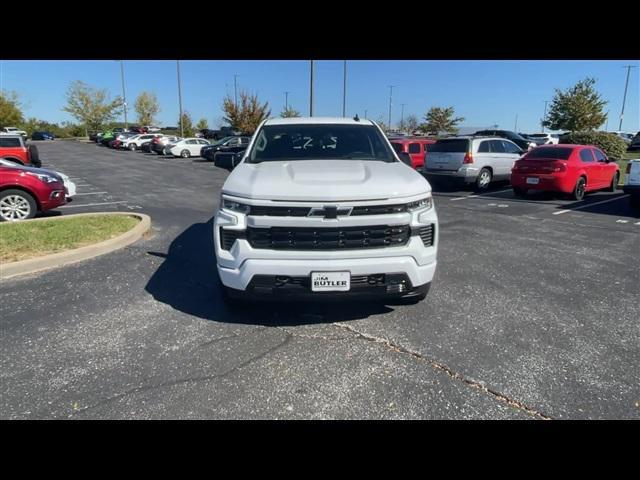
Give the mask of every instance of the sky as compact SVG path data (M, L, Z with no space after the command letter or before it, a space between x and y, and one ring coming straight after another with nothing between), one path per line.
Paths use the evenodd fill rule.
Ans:
M640 66L640 60L612 61L483 61L383 61L347 60L347 115L388 120L390 85L394 85L392 101L392 126L400 122L403 107L405 116L414 114L421 120L430 106L454 107L456 115L466 118L460 126L481 128L491 126L527 133L539 132L546 101L552 99L556 88L565 89L588 76L597 79L596 89L608 103L609 121L601 127L611 131L618 130L627 70L624 65ZM275 61L258 60L254 61L180 61L183 109L191 114L194 122L205 117L212 128L222 124L222 100L226 94L234 95L234 75L237 75L238 91L245 90L257 94L261 101L268 101L274 117L284 109L286 90L289 104L304 115L309 115L310 61ZM94 87L107 89L111 95L122 95L120 61L57 60L35 61L0 60L0 89L18 92L26 116L54 122L73 121L72 117L61 110L65 103L65 92L72 81L81 80ZM126 98L129 105L129 123L135 122L134 101L142 91L155 92L161 108L156 124L160 126L177 126L179 109L176 61L166 60L156 61L124 60ZM343 60L314 62L314 116L341 116L343 95ZM631 68L622 130L636 133L640 128L640 68Z

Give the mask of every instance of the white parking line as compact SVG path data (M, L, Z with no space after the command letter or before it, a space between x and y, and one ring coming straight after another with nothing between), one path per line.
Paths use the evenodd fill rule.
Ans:
M78 193L74 196L92 195L103 194L109 193L105 191L106 192L92 192L82 193Z
M507 192L508 191L512 191L511 187L510 189L499 190L501 191L488 192L484 194L474 194L466 196L449 199L452 201L456 201L461 200L468 198L473 198L492 195L494 194Z
M589 207L606 203L622 199L627 197L630 195L624 195L611 199L605 200L598 202L586 204L572 209L561 210L557 212L554 212L553 215L558 215Z
M73 208L84 207L95 206L104 205L119 204L126 203L126 201L117 201L115 202L106 202L98 203L82 204L78 205L74 204L68 205L64 205L58 208Z

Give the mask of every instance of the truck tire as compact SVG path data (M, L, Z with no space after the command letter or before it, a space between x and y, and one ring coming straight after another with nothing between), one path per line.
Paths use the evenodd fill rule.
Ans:
M30 163L35 166L37 167L41 167L42 163L39 157L39 152L36 145L30 145L26 148L28 148Z

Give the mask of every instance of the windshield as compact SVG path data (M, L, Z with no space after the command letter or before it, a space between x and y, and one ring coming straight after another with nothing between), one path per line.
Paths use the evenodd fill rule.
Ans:
M263 161L279 161L341 159L364 160L392 162L396 161L393 151L388 147L379 130L374 125L316 124L289 124L285 125L265 125L258 133L252 149L248 157L248 163L259 163Z
M213 145L218 145L222 144L227 141L234 137L225 137L212 143L210 144Z

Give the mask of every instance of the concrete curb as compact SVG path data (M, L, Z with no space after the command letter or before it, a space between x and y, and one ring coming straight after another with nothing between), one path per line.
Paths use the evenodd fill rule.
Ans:
M100 242L95 244L31 259L7 263L0 265L0 280L6 279L79 262L99 256L125 247L137 241L151 229L151 218L147 215L139 213L121 212L98 212L69 215L51 218L43 218L26 220L32 222L51 220L59 220L76 217L102 215L124 215L139 218L140 222L133 228L117 237Z

